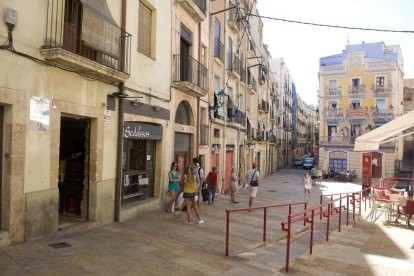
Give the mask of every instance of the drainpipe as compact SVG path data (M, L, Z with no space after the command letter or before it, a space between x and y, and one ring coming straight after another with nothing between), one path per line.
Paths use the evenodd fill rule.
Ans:
M119 223L120 219L121 192L122 174L122 165L123 157L122 159L123 151L123 129L124 117L123 98L119 97L118 100L118 118L117 147L116 168L115 191L115 200L114 205L115 203L114 214L114 221ZM126 0L122 0L122 5L121 28L122 30L126 30ZM121 82L119 85L119 91L121 94L124 93L125 83ZM126 58L122 54L122 59ZM121 64L125 64L122 61ZM122 71L125 68L121 68Z
M196 144L196 155L198 158L199 153L200 133L200 97L197 97L197 120L196 139L197 143ZM202 48L201 41L201 22L199 22L198 25L198 60L200 64L201 62L201 46ZM199 69L198 76L199 82L200 84L201 76L201 65L199 65Z
M117 146L116 169L115 192L115 200L114 219L115 223L120 221L120 216L121 194L122 172L122 168L123 140L123 122L124 124L123 98L118 98L118 117ZM119 83L119 92L123 94L124 88L124 82Z

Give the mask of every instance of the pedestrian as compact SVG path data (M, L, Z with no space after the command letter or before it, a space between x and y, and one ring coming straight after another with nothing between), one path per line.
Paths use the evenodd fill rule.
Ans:
M316 185L317 173L317 169L316 167L312 167L311 172L310 170L311 180L313 186Z
M171 197L170 202L166 211L170 213L174 212L175 202L176 202L179 189L179 184L181 180L180 174L178 170L178 165L176 162L172 162L170 170L168 174L169 180L169 184L168 191Z
M249 207L251 208L253 204L254 198L256 197L257 193L259 180L260 178L260 174L258 170L257 171L257 167L256 163L252 163L252 169L249 169L247 175L248 185L249 183L250 188Z
M200 209L200 200L198 200L202 198L202 188L204 181L204 170L200 167L200 163L198 158L197 157L193 158L193 174L196 178L196 183L197 189L196 193L197 195L196 200L198 208Z
M320 186L321 185L322 177L323 173L321 167L319 166L317 170L317 182Z
M207 187L208 191L208 204L214 204L215 195L217 186L217 177L218 179L217 169L214 165L212 168L212 171L209 172L206 178Z
M410 200L414 200L413 197L413 190L409 190L407 193L407 198L404 197L400 199L400 202L398 207L397 216L395 220L395 223L398 223L398 221L401 215L401 213L405 213L407 208L407 201ZM408 226L411 226L410 221L413 216L413 214L407 214L408 218L407 217L407 222Z
M311 180L311 178L308 173L305 173L303 178L302 180L302 184L304 188L304 197L306 200L306 194L308 194L309 199L310 197L310 191L312 187Z
M187 171L186 178L185 176L185 181L183 195L185 201L187 217L187 224L191 224L191 208L193 205L195 212L195 214L198 220L198 224L201 224L205 222L201 218L200 213L197 202L198 201L197 196L196 176L194 174L194 167L190 166Z
M240 202L236 201L236 194L238 191L238 176L236 172L234 166L231 171L230 182L231 201L231 203L237 204Z

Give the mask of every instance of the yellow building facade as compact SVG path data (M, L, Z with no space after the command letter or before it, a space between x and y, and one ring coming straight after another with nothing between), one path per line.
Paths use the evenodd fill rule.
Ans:
M319 82L320 88L319 92L320 148L320 158L319 163L326 170L330 169L337 173L341 171L355 170L363 184L369 184L371 178L377 178L394 175L394 162L401 158L401 146L395 142L383 144L377 152L354 152L353 145L357 137L390 121L397 116L402 114L403 73L401 51L399 45L387 46L382 42L376 43L365 43L354 45L348 45L341 54L320 58Z

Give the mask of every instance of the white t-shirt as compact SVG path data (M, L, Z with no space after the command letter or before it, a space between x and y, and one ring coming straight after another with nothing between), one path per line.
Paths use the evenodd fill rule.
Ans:
M260 176L260 174L258 170L256 169L250 169L249 171L248 169L247 177L247 181L249 182L247 182L250 186L250 183L253 179L253 181L257 181L259 176Z

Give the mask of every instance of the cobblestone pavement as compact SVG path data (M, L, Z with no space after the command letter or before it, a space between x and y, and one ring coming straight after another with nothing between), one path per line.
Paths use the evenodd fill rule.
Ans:
M248 200L248 190L242 189L238 194L239 205L230 203L229 195L219 196L212 206L202 202L201 211L205 224L198 225L195 220L192 225L185 224L185 214L178 216L158 210L150 212L135 219L122 223L113 223L93 228L79 227L84 230L64 230L55 235L23 243L0 248L0 275L256 275L278 275L285 274L286 232L281 230L280 222L287 219L287 208L268 209L267 242L262 242L263 211L231 213L229 257L225 257L225 235L226 209L246 208ZM309 256L309 235L305 235L291 245L289 275L414 275L414 237L413 228L407 229L404 222L397 224L386 224L381 217L374 222L367 221L359 217L355 228L342 223L341 232L337 230L336 216L332 220L330 242L325 241L325 223L315 221L315 244L313 248L313 254ZM284 203L288 201L303 201L303 191L300 181L304 171L300 169L283 169L261 181L258 194L254 206ZM323 181L321 186L313 187L311 198L307 200L311 206L319 203L320 195L341 192L347 192L359 190L361 185L355 184ZM303 233L309 226L295 225L294 233ZM93 224L86 221L85 226Z

